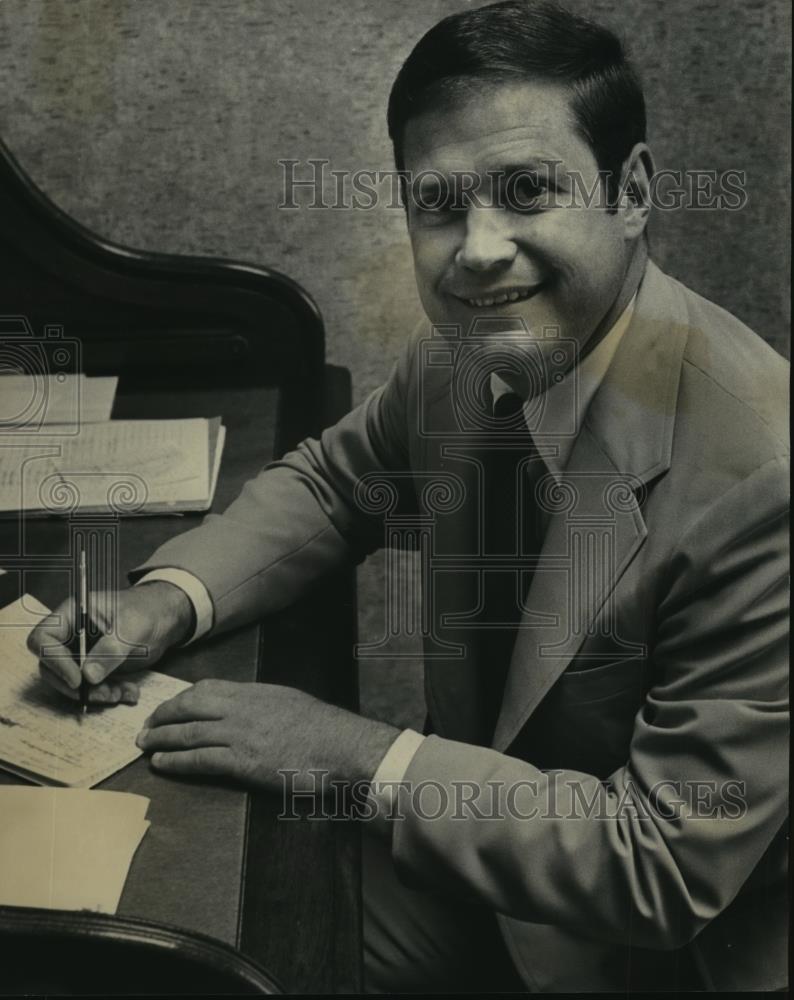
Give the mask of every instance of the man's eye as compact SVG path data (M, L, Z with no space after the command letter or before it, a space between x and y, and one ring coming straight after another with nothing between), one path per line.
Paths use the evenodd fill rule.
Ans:
M422 212L431 213L442 213L455 210L456 206L451 192L445 191L432 191L420 194L414 203L417 210Z
M507 207L516 211L525 211L537 209L546 192L546 188L539 182L527 177L520 177L515 179L506 187Z
M465 209L465 205L460 197L456 197L454 191L440 190L433 190L426 192L421 192L414 198L412 203L413 211L416 217L428 222L439 222L452 219Z

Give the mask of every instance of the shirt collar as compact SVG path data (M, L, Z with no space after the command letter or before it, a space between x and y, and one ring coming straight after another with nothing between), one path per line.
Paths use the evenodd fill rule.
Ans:
M526 401L524 405L525 420L534 442L543 456L550 472L557 477L561 475L567 464L590 402L604 379L620 342L630 323L636 301L636 293L610 329L593 350L558 383L548 388L542 397ZM491 387L494 405L501 396L513 390L494 372L491 376Z

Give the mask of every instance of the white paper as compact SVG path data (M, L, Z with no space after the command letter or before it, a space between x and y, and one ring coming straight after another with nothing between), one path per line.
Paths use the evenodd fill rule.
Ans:
M116 912L132 858L149 825L145 818L149 800L142 796L117 792L0 786L0 904L73 910L86 909L111 914Z
M226 431L225 426L221 424L218 428L217 435L213 457L213 464L210 475L210 485L208 497L211 500L214 495L216 490L222 455L225 443Z
M149 504L202 504L210 494L209 443L208 421L203 418L163 421L133 420L81 425L74 436L38 434L34 440L10 443L8 434L0 442L0 511L41 510L64 515L82 508L103 508L120 513L136 513Z
M85 422L106 421L110 419L118 381L118 376L87 377L83 375L41 376L17 374L2 374L0 378L0 433L15 427L21 433L36 433L39 426L47 424L81 424Z
M137 705L92 706L86 715L78 714L75 703L50 687L39 676L37 658L27 649L26 640L31 630L50 611L29 595L0 610L0 766L38 782L82 788L92 787L142 755L134 741L145 720L159 704L190 686L187 682L153 671L146 671L128 676L140 685L140 697Z

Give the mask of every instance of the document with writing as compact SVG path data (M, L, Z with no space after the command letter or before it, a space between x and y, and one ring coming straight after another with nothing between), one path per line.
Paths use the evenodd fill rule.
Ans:
M26 647L28 633L50 611L33 597L25 595L17 601L0 610L0 767L42 784L55 784L81 788L91 788L141 755L134 741L144 721L159 704L190 686L187 682L153 671L145 671L134 677L141 688L138 705L116 705L105 708L92 707L86 715L80 716L73 703L47 685L39 676L37 659Z
M133 856L150 824L145 818L150 799L129 793L57 788L34 788L27 786L0 786L0 904L5 905L74 910L86 909L111 914L116 912Z
M2 463L0 470L0 512L26 511L66 515L73 511L133 514L206 510L212 504L225 437L225 429L218 418L192 418L176 420L123 420L83 424L72 434L56 434L46 427L32 439L28 436L1 435Z

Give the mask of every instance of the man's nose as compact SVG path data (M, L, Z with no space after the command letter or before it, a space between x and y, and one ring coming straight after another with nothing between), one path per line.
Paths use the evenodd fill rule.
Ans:
M467 212L465 235L455 257L456 264L462 268L478 272L501 268L513 262L517 251L516 245L510 237L503 211L498 208L486 206L470 206Z

